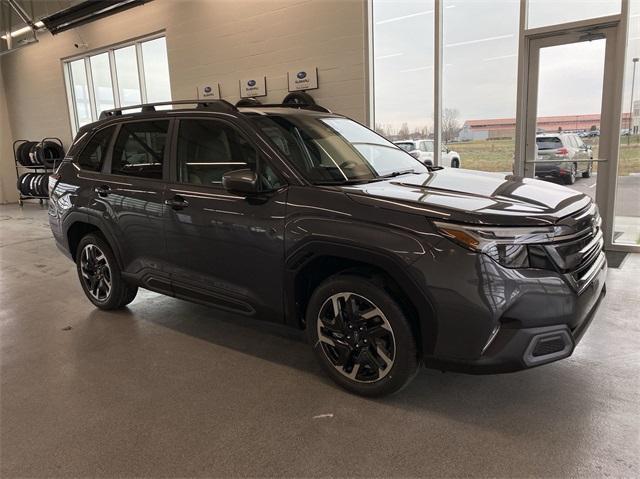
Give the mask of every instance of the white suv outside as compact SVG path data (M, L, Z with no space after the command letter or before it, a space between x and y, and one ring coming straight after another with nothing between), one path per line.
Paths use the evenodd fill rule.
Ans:
M433 165L434 141L426 139L428 140L410 140L394 141L395 144L404 150L426 165ZM449 149L443 145L442 149L441 160L441 166L446 166L456 168L460 168L460 155L456 152Z

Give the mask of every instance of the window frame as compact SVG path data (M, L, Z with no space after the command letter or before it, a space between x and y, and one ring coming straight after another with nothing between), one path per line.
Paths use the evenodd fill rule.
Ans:
M183 120L215 121L223 124L233 129L247 141L256 151L258 155L258 165L264 162L269 165L281 184L279 188L272 190L261 191L261 193L268 193L274 191L278 191L289 186L289 183L278 167L274 163L269 156L258 144L247 129L239 122L230 121L230 118L214 115L209 116L201 115L184 115L174 119L171 140L171 151L169 177L169 182L177 185L198 188L212 189L218 191L227 191L223 185L196 184L179 181L178 139L180 124Z
M86 80L90 106L92 122L97 121L100 113L97 108L91 63L91 57L107 53L109 58L110 78L114 104L114 108L121 108L121 102L115 56L115 51L126 47L135 46L136 58L138 69L138 83L140 91L141 104L147 103L147 96L145 78L144 59L142 49L144 43L162 38L166 39L166 32L163 31L129 40L83 54L61 59L72 133L74 137L80 129L75 101L73 82L73 76L71 72L71 63L80 60L84 62Z

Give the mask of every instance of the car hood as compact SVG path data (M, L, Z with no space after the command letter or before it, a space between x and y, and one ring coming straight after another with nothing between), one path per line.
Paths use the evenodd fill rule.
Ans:
M356 202L387 209L400 210L433 218L465 223L500 225L530 225L551 224L588 206L592 200L586 195L557 184L509 175L451 168L420 174L409 174L387 180L359 185L344 186L343 190Z

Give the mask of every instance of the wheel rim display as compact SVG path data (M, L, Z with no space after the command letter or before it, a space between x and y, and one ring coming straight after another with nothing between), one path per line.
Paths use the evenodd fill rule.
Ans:
M333 295L326 300L320 309L317 322L317 330L318 342L325 356L337 371L348 379L363 383L370 383L378 381L385 377L393 367L396 355L396 345L393 330L384 313L370 300L359 294L348 292L341 292Z
M80 267L82 279L87 290L92 297L99 301L104 301L108 299L112 288L112 279L110 267L106 257L99 247L94 244L88 244L83 249L81 253Z

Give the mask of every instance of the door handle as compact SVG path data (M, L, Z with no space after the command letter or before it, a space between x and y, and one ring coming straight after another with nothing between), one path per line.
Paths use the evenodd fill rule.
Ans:
M170 199L165 199L164 204L170 207L175 210L180 210L189 206L189 204L187 200L178 195L177 195Z
M94 192L98 194L99 196L104 197L108 196L108 195L110 191L110 187L106 185L101 185L94 188Z

